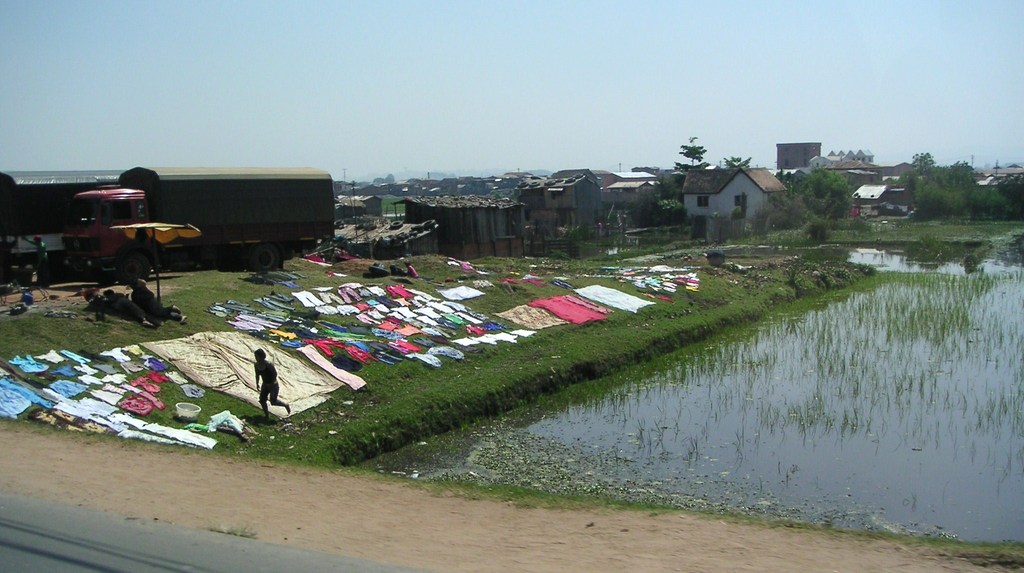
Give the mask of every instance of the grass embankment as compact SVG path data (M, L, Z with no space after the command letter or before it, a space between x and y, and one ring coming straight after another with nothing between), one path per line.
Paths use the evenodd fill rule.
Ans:
M227 409L251 423L261 435L247 444L224 438L216 450L328 467L353 463L508 410L543 393L600 376L705 337L725 327L762 317L773 305L821 290L849 285L869 270L840 263L806 263L795 260L764 265L742 272L693 264L702 282L699 292L680 291L671 302L661 301L634 314L615 310L607 320L580 326L569 325L545 329L517 344L503 343L467 353L466 360L458 364L446 359L443 368L434 369L412 360L391 367L373 363L359 373L369 384L358 393L339 388L326 403L290 418L289 423L265 423L258 408L210 391L198 401L206 416ZM23 315L1 319L0 357L44 353L51 349L96 352L146 341L174 338L200 331L228 331L233 327L204 310L212 303L232 299L246 302L270 292L272 287L242 280L249 274L208 271L167 276L161 281L166 301L180 305L191 318L187 326L169 322L156 331L113 317L100 323L84 312L84 302L66 308L80 312L77 318L44 317L42 305ZM567 293L556 285L500 284L499 279L532 273L546 279L563 276L575 286L603 284L636 294L634 286L620 283L612 272L581 263L501 259L478 261L475 267L489 271L487 275L464 273L437 257L413 259L424 279L413 279L413 287L429 292L462 281L489 279L495 286L483 290L488 294L466 303L472 309L490 315L541 297ZM369 262L350 263L343 269L355 279L332 278L308 263L294 260L286 267L307 277L296 281L304 288L339 285L350 280L387 285L392 279L367 280L357 276ZM149 420L173 425L173 403L186 399L175 385L165 385L161 397L170 407L150 414ZM343 317L329 317L335 322L344 322Z

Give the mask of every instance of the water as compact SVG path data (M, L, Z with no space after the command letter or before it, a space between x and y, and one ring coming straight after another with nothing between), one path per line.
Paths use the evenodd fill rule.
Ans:
M731 337L688 348L653 363L596 383L609 390L599 397L567 400L556 408L536 409L439 440L434 448L419 447L375 462L384 469L421 472L422 477L520 485L565 494L601 495L631 501L650 501L682 507L763 514L858 529L893 531L985 541L1024 540L1024 318L1024 273L952 273L902 277L872 292L854 294L807 313L780 317Z

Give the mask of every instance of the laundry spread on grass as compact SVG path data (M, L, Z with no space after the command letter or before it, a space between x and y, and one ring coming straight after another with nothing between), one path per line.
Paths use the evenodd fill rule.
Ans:
M575 289L576 293L585 298L607 306L633 313L637 313L641 308L655 304L653 301L645 300L602 285L592 285Z
M675 268L664 265L646 267L608 268L604 270L613 271L615 277L621 282L631 284L642 292L674 294L681 290L699 292L700 280L696 273L688 268Z
M188 380L180 372L170 371L166 363L146 353L138 345L107 350L94 355L66 350L53 350L38 356L17 356L5 362L0 359L0 417L15 418L27 413L27 419L68 430L108 434L124 438L212 449L217 443L217 439L186 430L143 420L155 410L165 410L168 406L160 397L163 384L187 384ZM53 368L39 369L43 362L54 364Z
M218 391L259 407L259 393L255 384L253 360L255 350L262 349L267 353L267 359L277 368L280 393L291 405L293 415L317 405L326 400L332 392L341 386L342 382L285 350L265 343L243 332L202 332L181 338L143 343L142 346L171 363L197 385ZM366 383L360 378L352 374L353 383L360 387Z
M465 359L465 351L452 347L457 344L465 348L483 344L512 343L533 333L522 328L517 335L510 333L507 325L475 311L456 300L442 300L445 292L457 298L474 298L484 293L465 286L437 290L435 295L402 283L382 285L347 282L339 286L296 290L286 295L272 294L274 305L250 304L232 300L211 305L208 311L223 318L234 328L301 358L321 374L332 378L354 390L362 388L367 382L355 373L368 366L373 369L390 367L405 361L412 361L433 368ZM184 371L189 372L189 366L174 357L173 362ZM191 372L200 385L204 377L197 372ZM294 396L282 387L282 396ZM160 349L150 343L148 347L159 353ZM266 296L253 302L266 301Z
M305 287L297 282L306 277L293 273L269 273L244 279L270 286L270 292L249 301L227 300L210 304L207 310L233 328L228 332L203 332L180 338L104 350L96 354L57 349L35 356L21 354L0 363L0 417L24 417L64 428L105 433L163 443L213 448L217 441L204 433L219 424L189 423L182 429L151 422L155 412L173 412L176 399L199 401L211 390L259 407L253 369L254 350L262 349L277 369L281 397L291 404L291 416L313 408L340 389L359 391L390 368L406 363L434 369L465 361L491 346L519 343L544 329L603 320L616 311L636 313L660 300L672 301L677 291L697 291L700 281L694 273L679 269L653 267L649 269L620 269L604 278L632 286L650 301L603 285L580 285L581 280L558 277L547 280L531 274L499 280L500 290L487 280L472 277L465 285L427 280L391 279L395 284L348 282L332 287ZM480 297L512 294L520 288L553 288L567 294L538 298L488 316L465 305ZM453 258L447 264L478 275L490 274ZM173 401L163 388L174 385ZM340 273L334 276L344 281L352 280Z
M529 306L546 310L565 321L574 324L582 324L594 321L605 320L609 310L586 301L574 295L561 295L552 297L534 300L528 303Z

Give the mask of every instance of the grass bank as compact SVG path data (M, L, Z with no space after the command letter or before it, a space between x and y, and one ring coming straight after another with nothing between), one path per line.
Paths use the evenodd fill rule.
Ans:
M560 388L601 377L618 368L646 360L712 334L728 326L756 320L777 304L852 284L870 272L868 268L824 261L812 263L793 258L734 270L681 261L664 263L692 268L702 280L699 292L684 291L635 313L613 311L606 320L583 325L547 328L515 344L498 344L467 354L466 360L434 370L416 361L404 361L394 366L369 365L360 372L369 384L360 392L338 389L326 403L290 418L287 423L266 423L257 408L229 397L210 392L198 402L208 414L228 409L249 422L261 435L247 443L222 438L217 451L326 467L348 465L511 409ZM249 301L270 292L273 287L247 282L248 273L203 272L164 276L161 283L165 299L181 306L190 317L188 325L169 323L154 331L113 317L101 323L86 313L81 299L67 299L66 309L79 312L77 318L47 318L42 304L25 314L1 319L0 357L7 359L20 354L41 354L55 348L97 353L110 348L183 336L199 331L229 331L232 327L205 310L211 303L229 300ZM541 297L567 293L565 289L550 284L549 279L561 276L575 286L602 284L637 295L637 289L620 281L617 268L592 266L582 262L509 259L478 260L475 267L488 273L465 272L434 256L412 259L424 278L413 280L414 287L429 292L464 281L488 280L495 286L484 289L487 294L466 304L487 316ZM357 278L343 279L326 276L321 268L296 260L287 269L304 275L297 282L304 288L335 286L351 280L386 285L391 279L368 280L358 276L369 262L353 262L334 268ZM546 280L543 286L522 282L507 285L499 279L534 274ZM151 413L150 420L176 426L171 409ZM162 399L169 404L184 399L175 385L166 385Z

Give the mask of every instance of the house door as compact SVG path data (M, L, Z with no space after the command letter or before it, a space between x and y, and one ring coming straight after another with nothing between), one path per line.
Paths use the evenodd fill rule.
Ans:
M694 216L691 225L691 238L694 239L707 240L707 226L708 221L706 216Z

